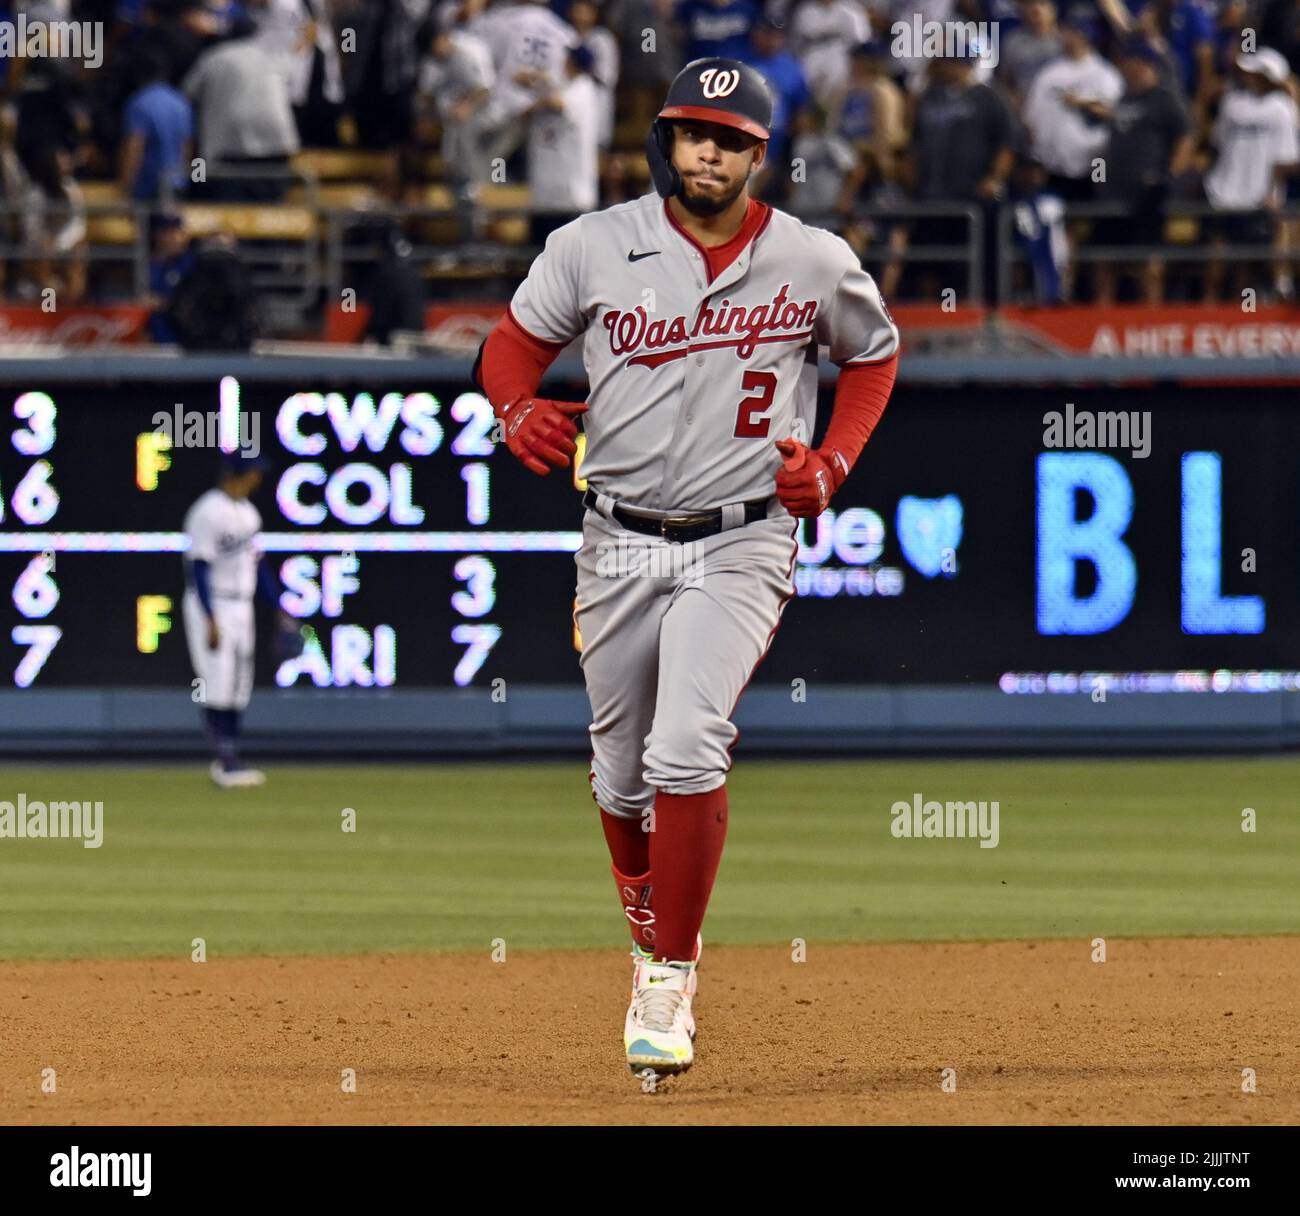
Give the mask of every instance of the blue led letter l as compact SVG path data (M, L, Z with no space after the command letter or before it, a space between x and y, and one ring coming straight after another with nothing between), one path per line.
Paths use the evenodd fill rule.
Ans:
M1265 605L1261 596L1221 596L1222 481L1221 458L1217 452L1185 452L1182 457L1182 630L1188 634L1261 634L1265 625Z

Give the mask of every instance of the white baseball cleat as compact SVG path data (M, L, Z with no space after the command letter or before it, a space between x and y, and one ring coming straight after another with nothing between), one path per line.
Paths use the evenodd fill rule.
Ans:
M696 962L656 962L634 950L634 970L632 996L626 1018L624 1035L627 1063L634 1074L648 1068L658 1073L684 1072L693 1062L693 1039L696 1031L691 1004L697 988Z
M265 774L259 770L243 767L228 769L224 768L219 761L214 760L210 766L210 774L214 783L222 788L231 788L259 786L265 783Z

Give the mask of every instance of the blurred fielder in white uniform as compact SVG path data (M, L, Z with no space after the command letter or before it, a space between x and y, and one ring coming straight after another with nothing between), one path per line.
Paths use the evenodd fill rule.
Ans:
M235 453L222 456L219 484L202 495L189 510L183 523L189 546L185 558L186 586L183 603L184 624L193 671L200 681L199 690L214 754L210 769L212 779L221 787L261 785L265 774L241 764L238 753L241 718L252 692L255 642L254 595L259 594L274 606L278 604L278 587L257 545L262 523L260 513L249 499L259 486L268 463L263 458ZM282 613L281 627L291 630L291 619Z

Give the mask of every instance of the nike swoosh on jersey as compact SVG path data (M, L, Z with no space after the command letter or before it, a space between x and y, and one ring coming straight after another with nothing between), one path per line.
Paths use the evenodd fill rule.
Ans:
M639 253L629 250L628 257L630 264L652 256L657 256L663 251L652 251L643 253Z

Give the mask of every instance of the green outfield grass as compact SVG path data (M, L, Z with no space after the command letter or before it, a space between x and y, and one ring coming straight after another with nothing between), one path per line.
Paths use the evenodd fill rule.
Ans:
M85 799L105 802L103 847L85 850L79 842L0 839L0 958L188 955L192 938L205 937L210 955L487 949L495 937L515 948L607 947L626 941L583 761L559 763L392 766L276 765L260 791L217 791L196 766L6 766L0 770L0 799ZM1300 933L1300 759L759 761L740 759L730 779L731 831L705 933L717 943L864 941ZM929 799L996 799L1000 805L1000 845L983 850L972 840L899 840L890 835L890 806L917 793ZM340 831L343 807L357 810L356 834ZM1240 830L1245 806L1258 812L1256 833Z

